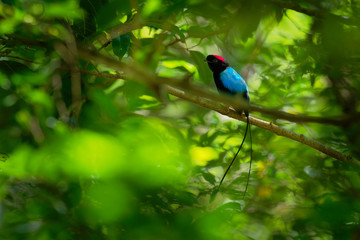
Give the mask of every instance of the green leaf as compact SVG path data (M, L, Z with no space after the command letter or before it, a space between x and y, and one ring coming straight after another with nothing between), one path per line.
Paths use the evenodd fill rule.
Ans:
M114 54L120 58L121 59L127 52L130 46L130 35L128 34L124 34L117 37L112 40L112 45Z
M0 153L0 161L1 161L5 162L9 157L9 155L5 153Z
M5 75L10 75L14 73L18 73L27 72L29 69L26 65L18 62L12 61L0 61L0 70L1 72L7 74Z
M134 111L134 110L149 109L158 107L161 103L155 98L153 92L147 87L142 84L132 81L127 81L124 86L123 89L127 102L127 106L129 110Z
M154 12L159 11L157 10L161 9L162 1L160 0L149 0L144 4L144 8L142 9L144 16L148 16L152 14Z
M180 41L185 41L185 36L183 32L174 24L168 22L164 23L164 21L151 19L152 20L149 20L145 21L145 25L149 26L150 27L161 28L159 29L167 30L177 35L182 40Z
M81 40L85 39L93 34L95 34L97 29L96 26L96 20L95 16L97 11L101 8L102 4L101 0L94 0L90 1L86 0L80 0L80 6L86 11L83 18L77 20L72 28L73 28L75 32L79 39L80 40Z
M199 36L200 37L213 31L211 27L210 26L206 27L195 26L191 26L187 31L190 36L195 37Z
M130 4L128 0L120 0L122 1L114 0L110 0L107 4L103 5L97 12L95 16L97 24L98 24L98 31L105 30L108 28L118 25L120 23L119 19L130 12L131 12L131 9Z
M214 175L206 172L203 172L202 175L203 176L205 180L214 185L216 181L215 182L215 178Z
M45 5L45 10L43 14L44 17L52 18L61 17L65 18L74 19L80 18L82 17L84 12L83 11L79 6L76 0L69 0L67 1L63 1L47 3Z
M200 78L199 80L207 84L209 84L212 80L212 75L207 65L204 61L206 58L203 54L197 51L190 51L190 54L194 63L196 66L199 73Z

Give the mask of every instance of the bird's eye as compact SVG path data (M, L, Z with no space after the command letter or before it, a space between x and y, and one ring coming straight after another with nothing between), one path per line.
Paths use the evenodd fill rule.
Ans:
M218 62L218 59L214 59L213 62Z

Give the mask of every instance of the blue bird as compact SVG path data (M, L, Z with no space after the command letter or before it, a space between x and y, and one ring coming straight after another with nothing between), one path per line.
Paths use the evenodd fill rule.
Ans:
M234 96L240 94L246 102L250 102L247 85L243 78L232 68L229 65L225 59L220 56L216 55L208 55L205 61L207 62L210 69L213 73L213 77L217 88L220 93L230 94ZM237 156L241 149L246 138L248 128L250 133L250 142L252 142L251 137L251 131L249 122L249 112L245 109L245 115L247 119L247 123L243 140L238 150L226 171L223 176L220 182L219 187L220 187L225 177ZM252 143L251 146L251 152L250 165L248 179L246 187L245 192L246 193L248 185L251 168L252 156ZM243 110L238 110L241 115Z

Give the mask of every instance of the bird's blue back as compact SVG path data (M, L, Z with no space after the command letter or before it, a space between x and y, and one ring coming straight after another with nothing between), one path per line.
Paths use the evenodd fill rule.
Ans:
M229 92L233 94L240 93L244 93L248 91L246 83L243 79L233 68L229 67L220 73L220 79L223 85Z

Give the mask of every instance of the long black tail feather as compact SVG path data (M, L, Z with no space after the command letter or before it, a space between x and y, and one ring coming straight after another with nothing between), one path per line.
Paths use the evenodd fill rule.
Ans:
M243 145L246 138L248 129L250 124L249 123L249 118L247 115L247 123L245 132L244 137L241 144L231 162L223 176L219 184L218 188L220 188L221 185L223 181L231 167L235 160Z
M249 126L250 143L250 160L249 169L247 181L246 186L243 197L244 200L248 187L250 178L251 169L252 165L252 139L251 128L251 124L249 124L249 117L247 117L247 123Z

